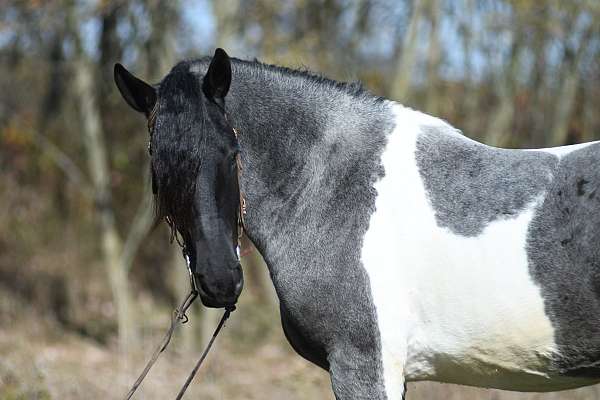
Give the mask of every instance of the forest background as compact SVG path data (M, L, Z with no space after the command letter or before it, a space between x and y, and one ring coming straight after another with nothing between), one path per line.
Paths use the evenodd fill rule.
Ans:
M216 46L225 48L231 56L311 70L341 81L360 81L372 92L445 119L470 137L491 145L509 147L550 147L599 139L600 135L600 0L335 0L55 1L0 1L0 399L118 399L126 392L167 325L171 311L188 290L187 274L178 247L170 244L165 226L154 227L148 180L147 133L143 117L131 111L118 94L111 75L116 61L153 83L159 81L178 60L212 54ZM282 336L277 304L267 272L257 252L243 259L247 284L240 303L191 391L205 399L333 399L326 374L295 355ZM178 332L170 350L147 379L139 399L173 398L220 316L196 304L190 316L191 322ZM493 399L500 400L599 399L600 389L593 387L553 394L524 394L429 383L409 384L408 399Z

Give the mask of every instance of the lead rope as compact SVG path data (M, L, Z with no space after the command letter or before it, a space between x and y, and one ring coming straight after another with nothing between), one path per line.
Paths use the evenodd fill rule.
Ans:
M185 324L189 318L184 314L199 294L193 289L179 307L174 312L171 320L171 324L163 339L157 348L141 373L125 397L126 400L131 399L133 395L157 360L160 355L166 348L170 342L174 331L180 321ZM194 368L187 378L185 383L177 395L176 400L182 399L185 392L196 374L211 348L216 338L235 307L226 309L208 344Z
M226 309L208 344L200 358L186 380L185 384L183 386L177 396L176 400L182 399L185 392L196 374L211 348L216 338L224 324L229 317L230 313L236 308L234 306L233 309Z
M171 318L171 324L159 346L156 349L140 375L134 383L125 397L125 400L130 400L137 389L141 384L160 355L167 347L171 340L174 331L181 321L182 325L188 322L187 311L194 301L198 296L195 280L191 271L189 259L183 246L183 256L186 261L187 266L190 277L191 290L179 307L175 309ZM232 312L236 309L234 305L226 309L210 340L196 365L186 380L186 382L177 395L176 400L180 400L183 396L211 348L217 336Z
M193 288L188 295L177 309L173 313L171 320L171 324L163 339L159 345L155 350L151 358L147 363L139 377L138 377L125 397L126 400L132 399L131 398L146 376L160 355L166 348L170 342L174 331L179 321L187 322L187 317L185 313L196 298L198 294Z
M173 221L167 216L166 221L171 229L171 243L174 239L182 249L183 256L186 262L190 280L191 288L190 292L178 308L174 310L171 320L171 324L163 339L144 368L141 374L134 383L124 399L130 400L137 389L141 384L160 355L166 348L170 342L174 331L180 321L183 325L189 321L186 312L198 296L198 292L184 243L179 240ZM186 391L209 352L215 340L233 310L235 310L235 306L231 306L226 308L224 313L203 353L188 377L177 395L176 400L182 399ZM239 207L237 215L237 238L234 238L238 260L240 255L241 239L245 229L245 224L244 217L246 213L246 205L245 198L239 186L242 167L240 154L236 154L236 161L239 196ZM149 115L148 126L151 136L156 115L157 104ZM231 127L237 142L238 138L238 133L236 129ZM152 155L151 139L148 144L148 152Z

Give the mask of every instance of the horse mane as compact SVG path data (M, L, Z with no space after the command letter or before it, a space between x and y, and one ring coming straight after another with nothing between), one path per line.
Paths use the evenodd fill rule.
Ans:
M288 67L269 64L261 62L257 60L249 61L232 58L233 61L243 69L247 70L250 74L260 72L269 74L273 79L278 80L284 84L289 84L291 80L296 80L303 81L313 87L345 94L359 100L373 100L377 102L383 102L387 100L382 97L374 95L363 87L362 82L358 81L344 82L331 79L325 76L310 70L304 66L296 69Z
M383 97L374 95L366 89L360 81L354 81L346 82L333 80L325 76L310 70L304 65L297 68L275 65L262 62L256 59L252 60L245 60L231 57L232 67L234 70L234 75L240 72L242 76L253 77L267 77L273 81L278 81L280 84L289 86L294 84L294 81L299 82L304 86L311 88L323 90L327 92L333 92L337 95L342 94L348 95L358 100L365 100L371 102L380 103L388 100ZM211 61L211 57L201 57L180 62L175 68L187 68L203 77Z

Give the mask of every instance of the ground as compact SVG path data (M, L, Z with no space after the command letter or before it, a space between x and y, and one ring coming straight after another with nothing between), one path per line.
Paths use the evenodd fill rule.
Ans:
M112 343L104 344L67 331L55 322L44 318L34 310L24 310L0 321L0 400L35 399L45 400L54 399L121 399L142 369L154 346L159 342L168 323L168 313L164 312L157 319L156 327L143 335L141 348L120 353ZM241 307L232 316L204 365L193 382L185 398L220 399L287 399L291 400L318 399L333 400L328 375L293 353L282 334L276 313L267 319L263 337L256 327L245 325L249 322L243 313L252 312ZM532 394L505 392L431 383L409 384L408 400L591 400L600 398L600 387L585 388L575 391L544 394ZM181 337L177 336L150 373L134 398L141 399L167 399L174 398L200 354L199 350L189 354L181 351Z

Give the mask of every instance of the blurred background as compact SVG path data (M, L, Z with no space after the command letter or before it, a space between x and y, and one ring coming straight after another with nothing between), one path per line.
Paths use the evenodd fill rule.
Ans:
M470 137L492 145L511 147L545 147L599 139L600 131L600 0L581 0L340 0L50 1L0 1L0 399L117 399L124 395L168 326L171 311L188 291L187 273L177 245L170 245L168 232L162 224L154 228L148 181L147 133L144 118L128 108L116 90L112 78L113 64L118 61L151 82L158 82L178 60L212 53L216 46L224 47L232 56L309 69L342 81L361 80L370 91L446 119ZM281 333L277 301L257 252L243 258L247 284L240 303L192 387L188 398L219 399L333 399L327 375L293 353ZM204 310L198 302L190 313L191 322L178 331L168 351L146 380L137 399L173 399L218 321L221 314ZM600 399L600 390L593 387L553 394L523 394L428 383L410 384L407 399L528 399Z

